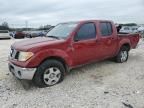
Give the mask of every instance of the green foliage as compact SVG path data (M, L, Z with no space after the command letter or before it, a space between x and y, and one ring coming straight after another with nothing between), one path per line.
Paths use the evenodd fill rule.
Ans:
M41 26L37 29L40 30L48 30L54 26L48 25L43 25L45 26Z
M9 26L7 22L3 22L0 26L0 30L9 30Z
M119 24L122 26L137 26L137 24L135 23L128 23L124 24Z

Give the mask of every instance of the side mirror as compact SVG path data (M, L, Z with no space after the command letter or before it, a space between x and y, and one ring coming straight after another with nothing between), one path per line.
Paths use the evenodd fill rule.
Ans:
M74 41L77 42L79 41L77 33L74 37Z
M74 38L74 41L77 42L80 40L78 38Z

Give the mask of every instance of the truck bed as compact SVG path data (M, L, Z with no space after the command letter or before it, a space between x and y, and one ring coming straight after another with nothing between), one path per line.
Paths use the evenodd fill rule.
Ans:
M120 40L125 39L129 39L131 44L131 48L136 48L137 45L139 41L140 35L137 33L132 34L130 33L119 33L118 36L120 39Z

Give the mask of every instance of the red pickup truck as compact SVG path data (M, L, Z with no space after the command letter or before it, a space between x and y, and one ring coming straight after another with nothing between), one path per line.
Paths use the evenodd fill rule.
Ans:
M51 86L56 84L60 82L64 79L65 74L70 71L70 69L74 68L81 65L110 58L113 58L116 62L121 63L126 62L128 58L130 49L136 48L140 38L139 34L134 34L118 33L115 25L112 21L102 20L86 20L88 21L68 22L59 24L47 33L46 37L40 37L32 39L29 39L22 41L14 43L11 47L11 52L9 58L9 69L18 79L31 80L38 86L41 87Z

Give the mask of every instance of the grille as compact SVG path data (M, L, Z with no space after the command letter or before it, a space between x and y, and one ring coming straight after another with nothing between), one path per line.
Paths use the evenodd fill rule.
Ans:
M10 56L12 59L18 59L19 53L19 51L14 50L16 49L11 49Z

